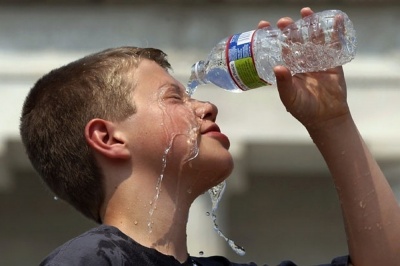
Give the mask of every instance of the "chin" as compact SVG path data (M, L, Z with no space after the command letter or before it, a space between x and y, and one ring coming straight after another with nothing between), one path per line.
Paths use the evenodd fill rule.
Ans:
M234 163L232 157L230 157L229 160L224 160L226 161L222 162L219 160L215 162L214 166L216 166L207 174L206 172L204 176L208 176L209 182L209 188L213 187L213 186L217 185L228 178L232 172L234 168Z
M221 174L222 179L219 183L228 178L229 176L232 172L234 168L234 163L232 157L231 157L225 168L224 168L222 173Z
M221 156L211 158L207 158L207 160L201 160L201 156L197 157L186 166L184 171L188 171L184 176L191 179L190 183L196 187L199 194L202 194L212 187L217 185L229 177L233 170L234 166L233 159L228 152L227 154L218 154Z

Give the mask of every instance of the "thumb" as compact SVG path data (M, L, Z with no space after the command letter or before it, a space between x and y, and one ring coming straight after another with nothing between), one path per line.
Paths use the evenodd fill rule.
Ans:
M276 66L275 68L274 66L274 71L276 78L277 83L277 87L281 101L285 105L286 109L289 109L289 107L294 101L296 93L293 85L292 76L290 72L290 70L283 66Z

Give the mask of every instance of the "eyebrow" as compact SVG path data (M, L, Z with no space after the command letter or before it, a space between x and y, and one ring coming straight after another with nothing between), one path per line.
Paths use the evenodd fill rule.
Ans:
M164 88L164 93L168 91L177 93L178 94L182 96L186 96L190 98L191 98L189 94L187 93L186 88L175 83L171 81L167 81L159 88Z
M186 93L185 89L183 89L179 86L173 83L166 83L165 86L169 86L167 87L174 89L175 91L176 92L180 94L184 94Z

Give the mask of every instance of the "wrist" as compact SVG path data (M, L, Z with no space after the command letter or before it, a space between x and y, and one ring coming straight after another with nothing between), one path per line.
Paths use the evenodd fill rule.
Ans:
M309 134L316 144L319 144L316 142L327 140L325 139L339 138L344 135L350 130L356 130L356 128L350 112L348 112L336 117L330 119L307 125L306 128Z

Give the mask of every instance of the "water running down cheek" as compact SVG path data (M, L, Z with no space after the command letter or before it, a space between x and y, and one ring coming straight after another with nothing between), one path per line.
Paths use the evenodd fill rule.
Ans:
M187 103L187 112L184 112L180 119L184 121L185 128L184 132L180 132L178 124L180 123L174 120L174 110L170 111L160 99L159 106L163 114L163 121L162 123L165 136L167 140L167 144L162 157L162 162L161 172L158 178L154 199L152 202L149 214L148 229L151 234L153 226L152 216L157 207L157 203L161 192L161 187L167 165L167 157L173 150L174 143L178 142L178 138L185 137L188 149L186 154L182 157L179 170L178 182L177 186L180 187L180 176L183 171L183 166L188 163L191 168L191 162L198 156L199 152L198 138L200 133L200 129L206 115L206 110L204 109L197 110L198 114L192 111L193 109L189 100ZM219 228L216 222L217 217L216 213L218 205L221 199L227 182L223 181L222 183L208 190L212 203L212 208L211 213L214 229L228 244L238 255L244 255L245 251L243 248L237 245L230 239L225 236ZM229 147L229 140L225 135L220 132L218 127L218 130L206 133L210 136L217 139L228 149ZM179 188L174 202L179 202ZM191 194L191 188L186 191Z
M148 228L150 233L152 232L153 224L153 214L157 207L157 204L160 196L162 183L167 165L167 159L171 152L174 152L174 143L177 150L180 145L179 141L183 136L186 141L187 151L180 160L180 166L178 176L176 177L178 181L177 187L179 188L180 184L182 169L185 164L190 162L197 157L199 152L198 139L201 124L197 122L196 117L190 106L187 106L185 112L181 112L182 116L177 116L174 109L170 110L159 95L158 105L162 114L162 129L164 132L164 138L167 140L162 157L161 166L161 171L157 181L155 195L153 200L150 204L151 206L149 212ZM177 189L178 193L176 195L175 202L178 202L179 198L179 189Z

